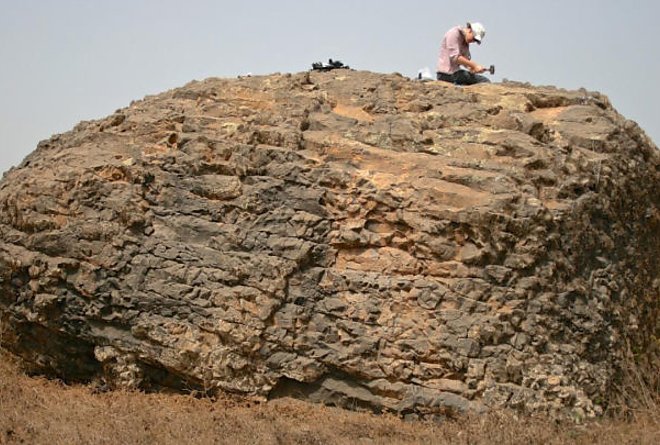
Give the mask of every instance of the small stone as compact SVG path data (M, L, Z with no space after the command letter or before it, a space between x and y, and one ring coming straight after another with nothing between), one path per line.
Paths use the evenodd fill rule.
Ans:
M561 377L555 376L551 376L547 378L548 385L553 386L557 386L561 384Z

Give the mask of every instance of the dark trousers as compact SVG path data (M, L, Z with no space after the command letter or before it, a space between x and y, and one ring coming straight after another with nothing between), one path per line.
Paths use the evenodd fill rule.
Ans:
M458 85L471 85L479 83L487 83L491 81L486 77L481 75L475 74L465 70L459 70L452 74L437 72L437 80L448 82Z

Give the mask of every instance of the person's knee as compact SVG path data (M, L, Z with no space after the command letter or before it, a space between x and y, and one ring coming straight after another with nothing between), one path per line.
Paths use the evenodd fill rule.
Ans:
M436 75L437 80L453 83L455 83L455 79L454 75L444 73L440 72L437 72Z

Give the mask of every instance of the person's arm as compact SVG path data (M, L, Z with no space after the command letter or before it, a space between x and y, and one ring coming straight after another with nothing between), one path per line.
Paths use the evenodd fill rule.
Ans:
M456 59L457 63L466 67L472 72L475 73L482 73L486 71L486 68L461 55L459 55Z

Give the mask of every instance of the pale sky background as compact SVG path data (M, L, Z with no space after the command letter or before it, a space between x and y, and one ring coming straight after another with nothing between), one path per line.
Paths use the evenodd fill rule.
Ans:
M504 78L570 89L584 88L606 94L620 113L637 122L657 144L660 140L660 55L658 41L659 0L557 0L553 1L513 0L468 1L410 0L214 0L111 0L0 0L0 173L21 162L41 140L73 128L78 121L102 118L138 99L208 77L233 77L249 73L300 72L310 69L313 62L335 58L356 69L385 73L398 72L411 78L424 66L434 70L440 42L447 29L471 21L481 21L488 30L482 46L472 46L473 59L483 65L497 65L496 82Z

